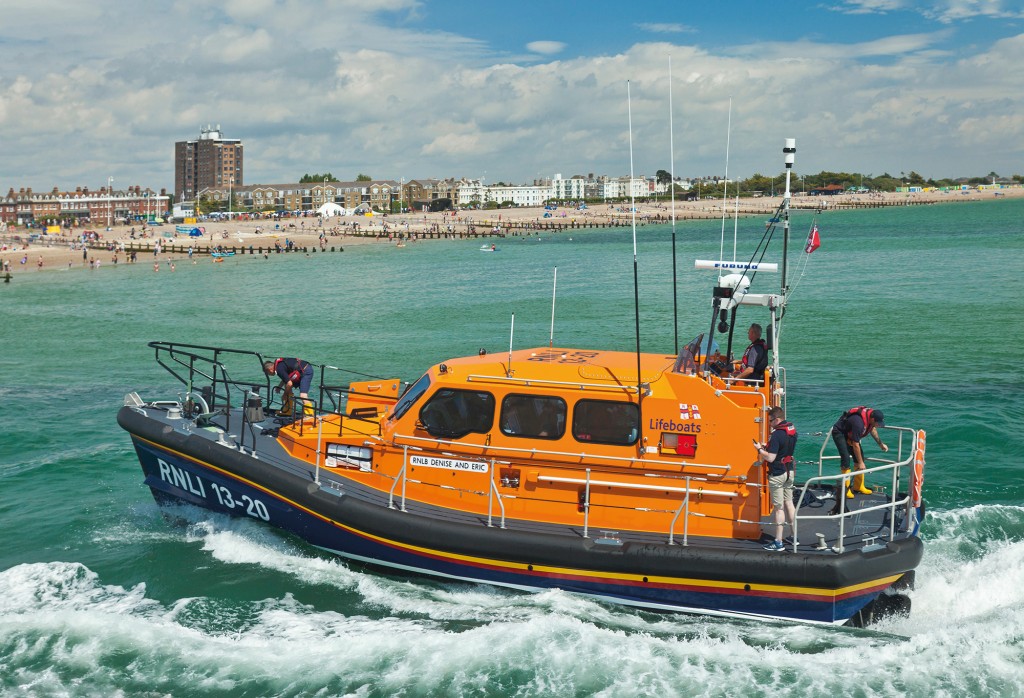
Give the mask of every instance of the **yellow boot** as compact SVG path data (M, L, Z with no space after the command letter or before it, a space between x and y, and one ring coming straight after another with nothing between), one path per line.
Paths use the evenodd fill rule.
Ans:
M846 497L851 499L854 498L854 492L850 489L850 485L849 480L847 480L845 489ZM850 469L846 468L847 469L842 469L842 473L846 474L850 472Z
M852 489L856 492L867 495L874 493L872 489L868 488L864 485L864 474L856 475L853 477Z

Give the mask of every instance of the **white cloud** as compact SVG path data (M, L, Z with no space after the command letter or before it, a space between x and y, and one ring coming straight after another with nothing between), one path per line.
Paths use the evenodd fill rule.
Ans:
M173 186L173 141L196 137L202 124L221 124L227 136L244 139L246 182L281 183L311 171L329 171L343 177L365 172L376 177L488 176L488 180L523 182L558 172L623 174L628 168L626 81L630 80L636 171L649 174L668 165L668 56L672 55L676 164L681 175L722 172L728 100L734 102L730 174L775 171L782 137L799 138L798 170L917 171L929 176L1021 171L1024 112L1016 67L1024 56L1024 34L948 52L953 30L894 34L843 44L832 38L795 37L793 41L729 46L728 52L674 42L641 43L602 55L562 57L567 47L559 41L526 44L532 54L513 62L476 37L417 29L417 22L385 20L356 0L233 0L218 7L198 0L155 0L151 5L95 0L88 7L51 0L9 0L0 38L0 140L0 188L98 185L111 175L124 185ZM390 0L386 8L408 18L423 9L412 0ZM898 9L902 3L873 0L860 8Z
M848 66L861 59L901 57L912 54L918 54L938 44L949 35L947 30L924 34L891 35L874 40L855 43L822 42L805 39L796 39L792 41L756 43L736 47L729 52L734 55L752 58L760 57L771 60L784 60L788 57L797 61L812 59L817 60L844 61Z
M900 11L908 11L917 13L927 18L948 24L958 21L981 17L1011 19L1024 19L1024 12L1018 0L845 0L834 9L850 14L884 14Z
M1019 19L1024 18L1024 11L1021 7L1018 0L946 0L934 4L934 6L922 8L923 15L933 18L945 23L950 23L960 20L982 17L1008 19Z
M638 23L636 26L641 30L653 33L663 33L667 34L676 33L693 33L695 30L691 27L678 23Z
M884 13L906 9L913 5L913 0L844 0L836 9L840 11L852 14L863 14Z
M546 55L551 55L562 52L566 48L566 43L555 41L534 41L527 44L526 47L529 51Z

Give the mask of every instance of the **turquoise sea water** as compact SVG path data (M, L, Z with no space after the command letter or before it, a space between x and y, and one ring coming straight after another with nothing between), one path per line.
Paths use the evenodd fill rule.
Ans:
M429 364L479 349L507 351L513 312L516 348L548 345L554 268L558 269L555 346L634 349L632 241L628 228L499 240L500 253L482 255L472 240L351 246L343 253L178 264L175 273L148 264L20 275L0 292L0 695L409 696L1024 695L1024 480L1021 476L1024 369L1017 359L1024 336L1017 310L1024 297L1024 200L826 213L818 218L823 247L790 270L795 290L781 336L789 383L788 412L802 434L798 459L813 458L825 430L844 407L865 403L885 409L889 422L928 430L926 556L918 572L912 615L869 632L644 613L557 592L535 595L382 574L331 558L276 530L182 506L168 515L154 504L116 413L126 392L136 390L146 399L175 398L178 387L153 361L146 342L157 339L247 348L414 380ZM642 349L673 350L671 260L668 225L638 229ZM678 224L680 336L684 342L708 325L711 273L692 270L692 259L718 257L720 221ZM740 259L761 236L762 220L741 221ZM800 212L794 220L794 246L799 250L812 216Z

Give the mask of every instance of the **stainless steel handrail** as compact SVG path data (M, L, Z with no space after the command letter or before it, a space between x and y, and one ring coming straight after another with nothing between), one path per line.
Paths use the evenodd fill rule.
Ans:
M888 538L890 542L895 539L897 530L895 526L897 509L909 504L909 495L898 497L902 479L901 468L913 465L914 453L894 461L878 458L867 459L873 462L882 461L881 465L854 471L830 475L821 475L824 461L838 459L838 456L824 456L827 444L831 441L831 429L829 429L819 454L818 475L807 479L801 487L798 502L802 500L813 485L834 483L837 503L842 503L850 479L856 476L865 476L875 473L891 471L892 475L890 485L891 491L887 502L854 510L845 509L840 513L823 515L797 514L793 523L794 552L798 549L799 520L835 519L839 520L839 531L835 550L840 553L844 551L846 521L853 516L888 508L890 521ZM914 436L915 430L904 427L886 427L898 434L896 447L898 456L903 456L903 436Z
M485 382L510 383L527 386L557 386L577 389L583 391L589 390L602 391L636 393L638 388L634 385L603 384L580 382L556 381L551 380L519 378L512 376L493 376L482 374L471 374L467 376L467 381L474 382Z

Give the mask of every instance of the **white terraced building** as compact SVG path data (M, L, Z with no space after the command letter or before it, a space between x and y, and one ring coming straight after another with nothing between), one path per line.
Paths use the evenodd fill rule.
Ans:
M666 185L658 185L644 177L603 178L591 180L578 175L567 179L557 174L550 180L544 180L543 184L525 185L506 185L502 184L486 186L479 180L463 179L457 186L457 206L464 206L477 203L494 202L500 204L510 203L515 206L533 207L543 205L547 200L576 201L597 197L609 199L630 197L631 190L634 197L645 197L656 191L667 191Z

